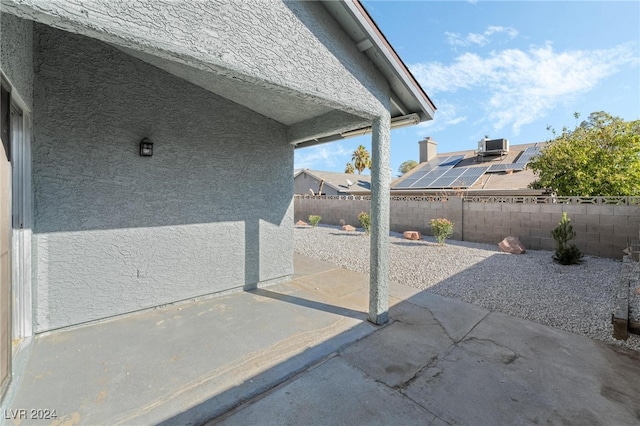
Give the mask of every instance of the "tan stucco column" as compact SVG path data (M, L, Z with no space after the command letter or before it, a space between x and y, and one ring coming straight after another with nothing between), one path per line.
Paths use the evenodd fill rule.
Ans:
M389 290L389 241L390 195L391 172L390 165L390 115L386 114L373 120L372 126L371 212L372 226L371 228L369 312L368 318L370 322L380 325L388 322Z

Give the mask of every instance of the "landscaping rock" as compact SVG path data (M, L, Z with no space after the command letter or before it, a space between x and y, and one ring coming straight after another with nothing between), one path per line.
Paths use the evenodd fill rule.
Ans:
M526 252L525 248L517 237L509 236L504 239L498 244L501 251L514 254L523 254Z
M343 225L341 228L343 231L352 232L356 230L356 228L350 225Z
M403 235L405 239L414 240L421 240L422 238L422 236L420 232L418 231L405 231L403 234Z
M297 226L307 226L309 225L305 222L301 220L299 220L294 224Z

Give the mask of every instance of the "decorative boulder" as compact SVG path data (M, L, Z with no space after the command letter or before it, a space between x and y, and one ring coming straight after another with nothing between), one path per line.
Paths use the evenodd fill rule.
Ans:
M341 228L343 231L352 232L356 230L356 228L350 225L343 225Z
M526 252L525 248L517 237L509 236L504 239L498 244L501 251L514 254L523 254Z
M422 236L420 232L418 231L405 231L403 234L403 235L405 239L414 240L421 240L422 238Z
M307 226L309 225L305 222L301 220L299 220L294 224L297 226Z

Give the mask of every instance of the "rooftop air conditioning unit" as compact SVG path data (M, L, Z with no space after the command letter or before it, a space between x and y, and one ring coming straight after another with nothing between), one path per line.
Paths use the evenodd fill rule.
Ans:
M491 140L484 138L478 142L478 153L481 155L501 155L505 154L509 152L509 141L506 139L495 139Z

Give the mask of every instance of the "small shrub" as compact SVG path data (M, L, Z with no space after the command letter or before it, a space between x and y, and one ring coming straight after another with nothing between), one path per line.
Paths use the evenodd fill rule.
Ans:
M453 233L454 223L447 219L443 218L436 218L438 219L433 219L429 222L431 226L433 234L441 245L445 245L445 240L450 237Z
M576 234L573 230L570 220L567 216L565 211L557 228L550 232L556 243L556 249L553 260L563 265L569 265L581 263L583 255L579 249L573 244L568 244L568 241L574 238Z
M364 230L366 235L370 235L371 222L371 218L369 213L365 212L361 212L358 216L358 219Z
M308 219L311 226L315 227L320 222L321 218L321 216L317 215L310 215Z

